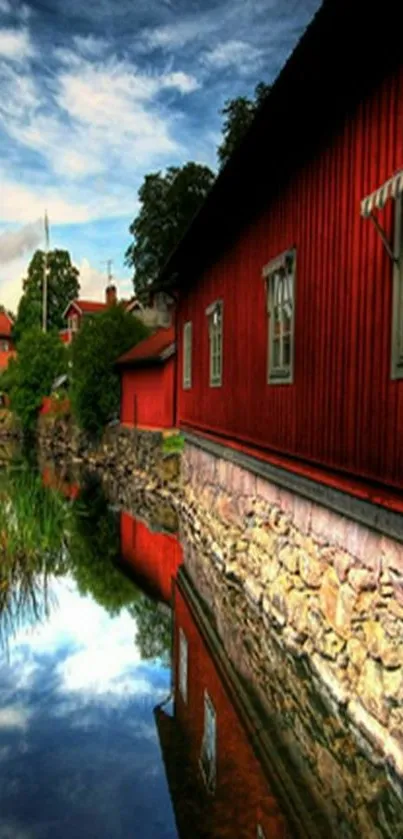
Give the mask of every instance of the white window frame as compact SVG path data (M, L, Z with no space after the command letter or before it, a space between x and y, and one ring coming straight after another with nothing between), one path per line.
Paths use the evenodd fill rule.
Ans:
M296 287L296 249L292 248L284 252L268 263L263 269L263 275L266 285L266 294L268 325L268 374L267 379L269 384L292 384L294 379L295 311ZM284 359L286 342L289 344L288 361ZM292 310L287 317L287 308ZM275 353L275 343L278 349ZM275 330L278 323L278 331Z
M179 630L179 691L185 703L187 702L188 694L188 642L182 627Z
M401 194L395 200L394 256L393 279L392 310L392 330L391 353L391 378L395 380L403 378L403 199Z
M184 323L183 330L183 389L190 389L192 386L192 322L188 321Z
M1 351L6 352L8 352L10 348L8 340L1 340L0 343L0 347Z
M257 839L266 839L263 829L259 823L257 826Z
M217 721L216 712L212 701L206 689L204 692L204 724L202 744L201 748L200 765L203 778L207 788L210 792L214 792L216 784L217 766Z
M223 300L217 300L206 308L206 314L208 318L209 346L209 383L210 387L220 387L222 383L223 355Z

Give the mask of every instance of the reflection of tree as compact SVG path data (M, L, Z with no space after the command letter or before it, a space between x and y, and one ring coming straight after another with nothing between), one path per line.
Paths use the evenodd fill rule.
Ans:
M6 646L9 637L21 626L39 621L48 613L49 605L48 583L49 576L65 573L67 565L64 536L69 514L68 508L58 496L43 487L39 474L29 470L20 464L19 468L10 469L1 473L0 482L0 642Z
M73 519L69 546L72 572L82 595L91 594L98 603L106 609L111 616L118 614L121 609L133 603L139 593L133 584L115 565L119 558L120 548L120 536L117 516L111 510L105 497L101 483L98 477L92 474L85 477L78 499L73 506Z
M153 659L160 658L167 664L170 658L171 640L171 627L172 623L170 610L166 606L151 600L145 595L141 593L135 602L129 607L129 611L135 620L136 624L136 631L135 640L138 646L143 659Z

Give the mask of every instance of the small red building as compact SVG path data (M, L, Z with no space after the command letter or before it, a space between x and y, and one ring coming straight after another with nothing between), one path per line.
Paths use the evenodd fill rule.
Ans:
M13 320L11 316L6 312L4 308L0 308L0 373L8 366L10 359L15 357L15 344L12 336Z
M70 301L64 312L63 317L66 322L66 328L60 331L60 337L63 343L69 344L80 328L83 319L89 316L95 316L102 313L111 306L118 304L116 287L111 283L106 289L104 302L100 301L86 300L79 298ZM135 297L129 301L120 301L125 307L127 311L137 314L142 310L142 306Z
M135 575L140 585L158 599L167 604L171 604L172 590L172 581L176 576L183 559L182 548L176 535L152 530L142 521L126 512L121 512L120 517L121 555L123 560Z
M160 708L155 713L177 824L179 836L212 837L228 836L246 839L283 839L306 834L289 832L283 811L273 791L273 784L252 745L251 731L245 723L245 708L240 716L239 695L236 699L228 677L230 671L223 669L222 658L218 657L214 634L205 631L206 616L201 620L182 583L183 579L181 572L174 589L174 645L173 652L174 692L174 709L173 718Z
M148 429L168 429L174 427L174 408L175 396L174 387L175 357L175 336L173 327L159 327L155 332L119 358L117 363L121 378L121 402L120 419L122 424Z
M221 452L229 447L285 472L403 511L403 64L397 4L389 0L377 7L361 0L326 0L275 82L245 138L218 177L205 202L160 277L158 287L178 292L178 424L186 433L221 444Z

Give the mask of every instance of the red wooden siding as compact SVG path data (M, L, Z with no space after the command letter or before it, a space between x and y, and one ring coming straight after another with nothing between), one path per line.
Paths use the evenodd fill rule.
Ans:
M371 222L360 217L360 201L403 166L403 66L352 112L333 141L294 175L279 194L206 273L194 281L192 288L181 296L178 317L179 424L215 434L237 442L393 487L403 488L403 381L391 381L391 338L392 264ZM267 314L262 268L270 260L294 245L297 255L294 384L267 385ZM206 307L217 299L223 299L223 387L209 388L209 350ZM189 320L193 323L192 389L182 390L183 324ZM392 201L379 216L392 238Z
M123 559L135 572L138 577L144 579L160 599L167 603L171 602L172 580L182 562L182 548L175 535L153 532L140 520L127 513L122 512L120 520L121 540L121 554Z
M173 356L163 364L152 366L133 368L122 368L121 373L121 423L153 428L172 428L174 425L173 408L174 359Z
M182 593L175 587L175 630L174 641L175 695L175 717L185 733L194 770L199 776L199 783L203 784L198 767L203 737L204 717L204 690L208 692L216 713L217 749L216 786L214 795L206 796L203 815L203 828L198 835L209 836L241 836L245 839L256 839L258 823L262 827L265 836L274 839L285 839L288 835L284 818L270 788L267 778L249 742L244 728L231 702L210 652L193 618L192 613ZM187 702L185 703L178 689L179 681L178 665L179 635L181 627L188 641L188 679Z

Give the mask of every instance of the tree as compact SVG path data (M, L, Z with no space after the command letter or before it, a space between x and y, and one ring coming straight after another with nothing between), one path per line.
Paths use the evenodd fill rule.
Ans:
M260 82L255 88L254 100L246 97L239 97L229 100L225 103L221 113L224 118L223 131L223 139L217 151L220 167L221 168L226 164L239 144L245 134L257 112L271 89L270 85Z
M81 595L90 595L112 616L118 615L122 609L132 604L140 596L138 590L116 565L120 557L120 544L119 521L117 515L112 511L104 493L99 477L94 474L84 476L79 496L73 507L73 517L69 545L71 569Z
M121 305L117 305L92 318L87 317L72 345L72 380L70 392L73 413L81 429L94 437L98 437L106 423L119 412L120 388L119 376L115 368L115 363L118 357L148 335L149 331L140 321L131 314L125 312Z
M133 284L138 295L151 283L155 281L172 251L178 243L192 219L202 204L214 181L214 175L208 167L191 162L180 168L171 166L165 173L157 172L147 175L139 191L140 212L128 229L134 240L125 253L125 263L134 270Z
M52 385L55 379L67 371L67 352L59 337L58 333L54 331L44 333L37 327L24 333L19 343L17 359L10 362L9 368L1 382L3 387L5 382L10 398L11 407L21 422L24 431L31 431L35 428L38 410L41 406L43 397L50 394Z
M48 253L47 262L47 322L48 328L62 329L63 325L63 314L70 300L78 296L79 292L79 272L72 264L69 251L56 249ZM38 249L33 256L28 268L27 277L23 279L23 294L20 300L13 332L16 341L18 342L26 331L34 327L40 327L42 322L42 300L45 253Z
M152 600L140 591L138 597L127 609L135 621L135 640L142 658L147 660L160 659L168 665L170 657L172 638L172 611L156 601Z

